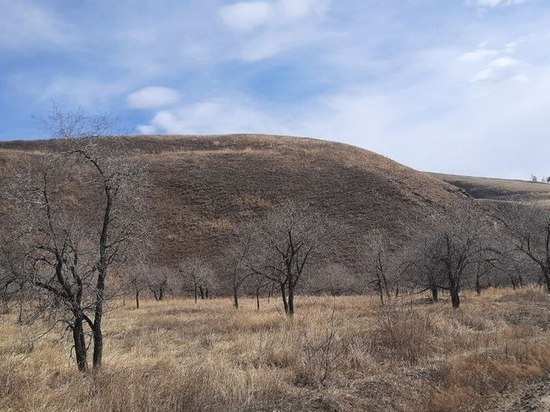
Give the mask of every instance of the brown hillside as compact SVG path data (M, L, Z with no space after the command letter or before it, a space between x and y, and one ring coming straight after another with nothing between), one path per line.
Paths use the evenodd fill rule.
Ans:
M156 136L124 137L131 145L127 155L137 157L149 171L151 227L156 246L155 259L158 263L174 265L184 257L199 253L205 256L216 255L235 222L262 212L289 198L308 203L359 232L378 227L385 228L397 239L403 235L406 222L420 218L435 210L442 210L470 200L457 188L438 179L399 164L389 159L366 150L338 143L302 138L260 135L227 135L206 137ZM51 141L18 141L0 143L0 169L5 177L6 165L14 161L30 161L47 149L55 147ZM102 144L108 145L111 139L105 138Z
M464 176L448 174L430 173L428 174L433 177L455 186L462 190L470 196L476 199L491 201L528 201L532 201L544 204L550 204L550 184L538 182L534 182L522 180L479 177Z

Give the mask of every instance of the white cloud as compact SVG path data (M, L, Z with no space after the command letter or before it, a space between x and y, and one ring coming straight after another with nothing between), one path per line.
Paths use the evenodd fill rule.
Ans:
M488 58L493 57L499 54L499 52L495 50L481 48L476 50L462 54L459 58L459 61L464 62L477 62L485 60Z
M178 91L172 88L156 86L149 86L132 93L127 96L127 103L131 108L144 109L157 109L173 105L180 101L181 97Z
M239 35L236 48L240 50L239 57L244 60L251 62L271 58L282 52L299 46L322 42L326 35L323 29L316 25L317 18L323 16L329 8L330 0L276 0L274 1L262 1L240 2L219 8L219 14L226 27Z
M112 81L102 81L94 78L82 77L70 77L58 76L48 82L47 86L31 93L41 93L40 100L49 100L51 99L63 102L68 104L81 106L86 109L101 106L106 109L108 102L126 92L127 87L124 82Z
M272 15L274 8L272 4L266 1L254 1L250 2L241 2L222 7L219 12L224 23L228 28L239 31L245 31L254 29L265 24Z
M280 10L281 15L285 18L290 19L298 19L306 17L313 14L323 14L326 10L328 6L328 1L310 0L280 0L276 3L276 7Z
M0 0L0 48L14 49L27 48L42 48L47 46L51 46L69 44L74 41L74 31L72 25L64 21L51 11L32 1L22 0L18 1Z
M521 4L528 0L467 0L467 3L470 5L483 8L495 8L501 6L508 6Z
M137 126L140 133L198 134L214 134L248 132L253 133L283 133L286 129L283 125L285 121L279 121L274 114L267 110L259 108L257 102L252 102L245 98L238 99L234 98L216 98L157 112L149 124Z
M241 31L247 31L256 29L270 25L282 26L315 14L319 15L325 12L328 6L328 0L277 0L275 1L243 1L221 7L219 11L221 17L225 25L232 30Z
M510 56L515 53L518 42L510 42L500 49L489 49L482 47L470 52L466 52L458 58L459 62L473 67L476 71L471 80L473 82L483 82L496 79L502 80L511 78L526 77L517 71L524 65L524 62Z

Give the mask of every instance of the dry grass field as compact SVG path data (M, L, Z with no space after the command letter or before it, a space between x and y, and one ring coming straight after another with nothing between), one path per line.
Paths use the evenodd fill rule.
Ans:
M481 297L466 293L461 308L454 311L447 302L428 305L421 295L404 297L382 308L375 297L299 297L296 316L291 321L280 312L278 300L264 301L258 313L252 300L244 300L240 311L233 310L228 299L213 299L195 304L192 300L170 299L163 302L143 301L140 310L133 308L131 301L112 303L106 321L106 349L103 370L94 373L80 374L69 356L70 342L54 332L33 343L28 340L44 329L40 325L24 326L15 323L16 313L0 315L0 410L147 411L159 410L206 411L288 411L311 410L336 411L408 411L547 410L550 405L548 388L550 369L550 297L534 289L490 289Z

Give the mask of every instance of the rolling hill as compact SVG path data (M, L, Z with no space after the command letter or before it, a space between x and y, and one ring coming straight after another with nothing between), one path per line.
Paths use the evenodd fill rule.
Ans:
M462 190L468 195L478 200L495 201L502 202L531 201L544 204L550 204L550 184L539 182L534 182L522 180L479 177L464 176L448 174L428 173L432 177L439 179L456 187Z
M125 139L129 148L125 155L135 157L148 171L148 195L155 261L163 265L175 266L182 258L193 255L213 256L219 253L235 223L261 213L288 199L305 202L360 234L372 228L384 228L395 240L403 237L408 223L438 210L443 211L474 200L465 195L461 189L434 176L414 170L370 151L343 144L306 138L260 135L225 135L221 136L146 136L103 138L101 143L108 145L111 139ZM9 164L17 161L31 162L46 151L55 147L52 141L16 141L0 143L0 172L6 177Z

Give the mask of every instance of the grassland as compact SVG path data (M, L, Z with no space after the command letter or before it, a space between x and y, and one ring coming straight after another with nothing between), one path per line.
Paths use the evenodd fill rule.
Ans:
M149 411L155 410L216 411L287 411L310 410L337 411L435 411L520 410L529 406L542 411L547 405L550 368L550 298L537 290L490 289L480 297L466 293L461 309L453 311L448 303L429 304L419 295L404 297L382 308L375 297L299 297L295 319L289 320L280 312L278 300L263 301L260 312L255 310L254 302L245 300L240 311L232 310L230 300L216 299L196 303L183 299L170 299L162 302L144 301L140 309L133 308L132 301L112 303L106 319L106 352L102 371L79 374L69 356L70 344L53 331L35 343L29 340L45 327L17 325L15 313L0 315L0 410Z

